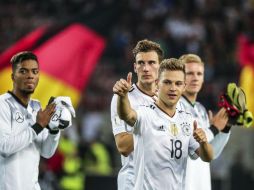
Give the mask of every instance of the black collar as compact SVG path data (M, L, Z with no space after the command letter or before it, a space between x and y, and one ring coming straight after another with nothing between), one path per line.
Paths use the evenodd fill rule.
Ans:
M9 91L7 92L12 95L15 100L25 108L27 108L28 104L27 105L22 102L13 92Z
M181 96L193 107L195 106L195 102L193 103L184 95Z

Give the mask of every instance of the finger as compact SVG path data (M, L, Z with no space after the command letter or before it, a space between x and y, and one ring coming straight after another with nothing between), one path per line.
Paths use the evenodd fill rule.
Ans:
M210 109L208 112L208 115L210 123L212 122L213 118L213 113Z
M113 88L113 92L117 94L121 93L122 92L121 88L120 90L118 86L114 86Z
M126 81L122 79L115 84L115 88L119 89L117 90L123 90L121 91L126 90L126 86L125 87L124 83L126 84L126 82ZM125 82L124 82L124 81L125 81Z
M157 96L153 96L152 98L155 102L159 99L158 98Z
M130 85L126 80L122 79L121 78L119 82L119 86L120 86L124 88L124 90L128 90L129 85Z
M129 72L127 76L127 82L130 86L132 83L132 72Z
M196 131L197 127L197 121L195 119L193 123L194 131Z
M221 108L218 113L218 115L224 115L225 111L226 111L225 108Z

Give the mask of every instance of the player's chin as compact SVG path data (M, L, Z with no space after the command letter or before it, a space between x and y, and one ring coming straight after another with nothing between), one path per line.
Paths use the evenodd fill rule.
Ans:
M32 94L33 94L35 89L27 89L23 90L24 95L25 94L29 94L27 95Z
M155 82L155 79L149 78L145 79L143 79L142 82L144 84L151 84Z

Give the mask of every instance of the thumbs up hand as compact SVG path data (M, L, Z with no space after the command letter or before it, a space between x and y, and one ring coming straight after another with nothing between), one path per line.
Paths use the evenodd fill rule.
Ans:
M120 96L124 97L128 93L131 88L132 84L132 74L130 71L127 76L127 77L126 81L125 79L121 79L115 83L115 85L113 87L113 91L114 93L119 95Z
M193 136L198 143L201 144L207 143L207 139L205 133L202 129L197 127L197 123L195 120L193 124L194 125Z

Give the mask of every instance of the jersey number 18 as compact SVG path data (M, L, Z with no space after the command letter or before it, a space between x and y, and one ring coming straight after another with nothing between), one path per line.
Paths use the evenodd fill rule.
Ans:
M171 158L175 158L174 157L177 159L180 159L182 155L182 142L179 140L175 140L175 142L172 138L171 140Z

